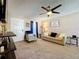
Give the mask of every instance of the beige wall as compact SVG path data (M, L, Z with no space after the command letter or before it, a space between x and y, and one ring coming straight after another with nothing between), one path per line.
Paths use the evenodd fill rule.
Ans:
M75 13L61 17L59 18L60 20L60 32L66 33L68 35L75 34L79 36L79 12L77 12Z

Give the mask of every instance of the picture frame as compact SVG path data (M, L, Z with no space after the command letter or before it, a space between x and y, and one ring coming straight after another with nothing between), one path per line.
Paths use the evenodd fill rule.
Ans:
M30 29L30 25L31 27L30 21L28 21L25 23L25 27L28 32Z
M51 22L51 26L54 27L60 27L60 20L58 19L53 19Z
M30 27L30 23L26 22L26 27Z

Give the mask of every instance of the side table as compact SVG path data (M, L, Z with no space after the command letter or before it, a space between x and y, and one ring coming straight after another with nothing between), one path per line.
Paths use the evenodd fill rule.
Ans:
M78 48L78 37L73 38L72 36L67 36L67 40L68 38L71 45L72 44L72 40L76 40L76 45Z

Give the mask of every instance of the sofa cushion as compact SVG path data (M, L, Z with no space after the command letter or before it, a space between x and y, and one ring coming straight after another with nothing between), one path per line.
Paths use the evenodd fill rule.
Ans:
M50 36L52 37L56 37L57 33L51 32Z
M56 37L59 37L60 35L60 33L57 33Z

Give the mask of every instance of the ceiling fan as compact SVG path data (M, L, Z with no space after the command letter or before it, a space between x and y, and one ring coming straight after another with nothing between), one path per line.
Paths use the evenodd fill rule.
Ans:
M52 8L51 9L50 5L47 7L42 6L41 8L47 11L48 16L53 13L58 14L59 14L61 13L54 10L58 8L63 5L61 4L57 5L56 7ZM44 14L46 13L42 13L40 15Z

